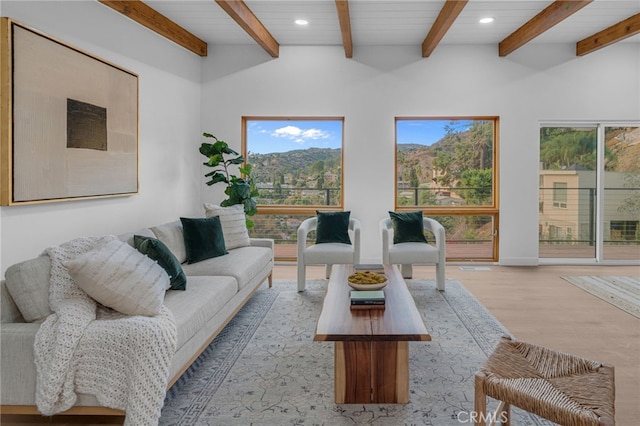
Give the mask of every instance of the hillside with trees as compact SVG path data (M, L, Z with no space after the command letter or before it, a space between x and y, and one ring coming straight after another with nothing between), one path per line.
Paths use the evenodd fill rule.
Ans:
M310 148L278 153L269 153L263 154L249 153L247 161L253 165L253 176L260 193L259 198L259 204L276 204L299 205L327 204L327 189L339 190L341 182L341 171L342 158L341 149ZM329 198L334 191L329 191Z
M458 196L470 204L482 204L488 201L491 195L493 160L493 121L474 121L470 127L463 129L456 129L453 124L446 127L446 134L441 140L429 146L416 144L399 144L397 156L398 171L398 181L403 188L425 188L420 192L419 203L423 205L436 204L435 196L427 190L435 186L443 188L449 191L455 191Z

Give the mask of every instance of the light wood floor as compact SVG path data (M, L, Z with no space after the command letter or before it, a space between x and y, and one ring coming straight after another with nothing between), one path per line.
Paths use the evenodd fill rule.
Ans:
M640 320L563 280L560 276L575 275L593 275L640 276L640 267L602 266L561 266L511 267L488 265L489 271L473 271L461 270L459 265L447 265L446 277L461 282L517 339L614 365L616 386L616 425L631 426L640 424ZM274 279L296 279L296 266L291 265L277 265L274 272ZM414 278L436 278L433 266L414 267ZM307 267L307 279L324 278L324 267Z
M587 358L613 364L616 370L616 425L629 426L640 424L640 320L625 312L616 308L561 279L564 275L617 275L640 276L640 267L600 266L565 266L507 267L488 265L489 271L474 271L462 270L456 265L447 265L447 279L457 279L518 339L541 345ZM274 279L296 279L296 264L276 264L274 271ZM414 268L414 278L434 278L434 268L425 266ZM307 279L324 278L324 267L307 267ZM7 426L14 423L2 423Z

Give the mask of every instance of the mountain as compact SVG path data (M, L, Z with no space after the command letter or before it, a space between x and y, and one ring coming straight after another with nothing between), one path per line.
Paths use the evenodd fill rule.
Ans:
M247 160L253 165L253 170L252 174L258 183L272 182L275 176L300 175L308 176L322 171L327 172L340 173L340 169L342 157L342 150L338 148L310 148L278 153L269 153L265 154L249 153Z

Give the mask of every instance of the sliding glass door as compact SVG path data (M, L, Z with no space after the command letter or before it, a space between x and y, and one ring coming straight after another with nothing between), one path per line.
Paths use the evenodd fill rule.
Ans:
M579 125L546 125L541 127L540 134L539 211L539 258L614 260L640 259L640 131L640 127L635 123L615 126L599 124Z

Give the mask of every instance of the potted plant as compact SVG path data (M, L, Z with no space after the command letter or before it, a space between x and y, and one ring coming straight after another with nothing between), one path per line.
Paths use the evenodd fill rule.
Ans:
M207 138L212 138L216 142L212 143L203 142L198 151L209 159L203 164L214 169L204 175L210 179L205 183L210 186L214 184L224 182L227 186L224 192L228 197L219 204L223 207L226 207L238 204L242 204L247 217L246 222L248 228L252 228L255 224L248 217L255 215L257 211L257 202L255 198L258 194L254 181L251 175L252 165L245 162L245 158L229 147L225 141L220 140L213 135L205 132L203 136ZM234 165L239 165L240 176L231 174L229 168Z

